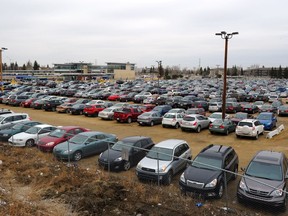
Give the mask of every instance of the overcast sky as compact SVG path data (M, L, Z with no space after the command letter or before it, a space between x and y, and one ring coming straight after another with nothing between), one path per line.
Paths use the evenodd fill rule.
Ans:
M40 65L52 65L56 63L78 62L83 61L103 66L107 62L128 62L135 63L138 68L156 66L156 61L162 60L163 66L178 66L192 69L200 66L214 68L218 65L223 68L224 58L224 40L214 34L221 31L232 32L236 31L240 33L229 40L228 53L228 67L235 65L245 68L255 65L270 67L288 66L288 0L282 0L177 0L54 0L1 0L0 47L5 47L9 49L3 52L3 63L17 62L20 67L29 60L33 63L35 59Z

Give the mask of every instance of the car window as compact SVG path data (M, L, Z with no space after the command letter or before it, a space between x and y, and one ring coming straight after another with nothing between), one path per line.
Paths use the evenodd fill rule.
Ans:
M98 134L97 136L96 134L96 139L99 140L105 139L107 137L103 134Z
M232 151L226 156L225 161L225 167L229 165L233 159L235 154L234 150Z
M139 147L143 148L146 148L148 146L149 142L148 140L144 139L142 140L141 141L141 146Z
M4 123L12 122L13 120L13 116L9 116L11 117L7 117L3 122Z
M181 150L179 145L178 148L177 146L174 152L174 156L176 157L180 157L181 155Z

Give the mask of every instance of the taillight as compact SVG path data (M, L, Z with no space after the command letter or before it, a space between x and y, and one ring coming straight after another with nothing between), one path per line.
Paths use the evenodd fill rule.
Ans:
M197 124L197 122L194 122L193 125L196 126Z
M220 125L219 128L223 129L226 128L222 125Z
M208 126L211 128L214 126L211 124Z

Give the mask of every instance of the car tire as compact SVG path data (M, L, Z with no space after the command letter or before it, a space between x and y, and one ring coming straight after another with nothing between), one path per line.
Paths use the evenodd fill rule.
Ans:
M255 137L256 140L258 140L259 136L258 131Z
M52 107L52 112L55 112L56 110L56 108L54 107Z
M125 161L123 165L123 169L126 171L127 171L131 168L131 164L130 161Z
M83 111L81 111L80 110L79 115L82 115L83 113Z
M150 124L151 127L155 126L154 125L154 121L151 121Z
M73 156L73 160L76 161L82 160L81 159L82 157L82 153L80 151L76 151Z
M217 198L220 199L221 199L224 193L224 186L223 181L220 181L217 193Z
M201 131L201 126L199 126L201 125L197 126L196 131L198 133L202 132Z
M129 124L133 121L132 120L130 116L127 120L127 121Z
M237 139L238 138L241 138L241 136L236 134Z
M225 132L225 136L226 134L228 137L229 133L229 131L228 128Z
M166 185L170 185L172 181L173 173L172 171L169 171L167 175L167 177L164 183Z
M176 123L175 127L177 130L180 126L179 123Z
M35 142L33 139L28 139L25 144L26 147L30 147L34 146Z
M286 212L287 208L287 198L285 195L284 201L282 205L280 210L282 211L280 212ZM286 189L283 190L286 192Z

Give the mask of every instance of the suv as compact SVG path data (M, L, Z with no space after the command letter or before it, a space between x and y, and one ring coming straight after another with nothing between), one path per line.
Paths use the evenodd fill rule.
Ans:
M171 183L173 175L177 174L180 171L186 167L188 161L192 160L192 155L191 150L189 146L186 141L177 139L171 139L165 140L160 142L154 146L152 148L148 153L138 164L136 168L136 174L139 180L154 180L168 185Z
M113 145L111 149L108 149L102 153L100 155L98 159L99 165L107 169L116 170L123 170L127 171L128 170L133 166L137 164L142 158L144 158L148 150L152 148L153 145L154 147L154 143L150 137L140 136L130 136L132 137L127 137L117 142ZM124 159L123 156L127 156Z
M180 189L183 193L190 192L201 195L206 198L211 197L215 197L220 198L223 196L224 188L225 187L224 183L236 179L238 171L238 167L239 161L238 156L234 149L230 146L216 145L211 144L203 149L196 157L191 165L190 164L182 174L179 181Z
M288 172L287 163L287 159L284 153L280 152L266 151L259 151L250 162L243 175L239 183L237 191L237 195L238 201L249 201L260 203L267 205L276 207L280 207L284 211L286 210L287 194L287 170Z
M235 133L236 133L237 138L239 138L242 136L253 137L256 139L258 139L260 134L263 134L264 132L264 125L261 124L259 120L255 119L244 119L240 121L236 127Z
M9 113L11 114L6 114L0 115L0 130L6 129L11 127L15 124L24 121L31 120L31 119L27 113Z
M165 114L162 119L162 126L163 128L168 127L173 127L177 129L180 127L180 123L182 120L185 114L183 113L169 113L169 112Z

